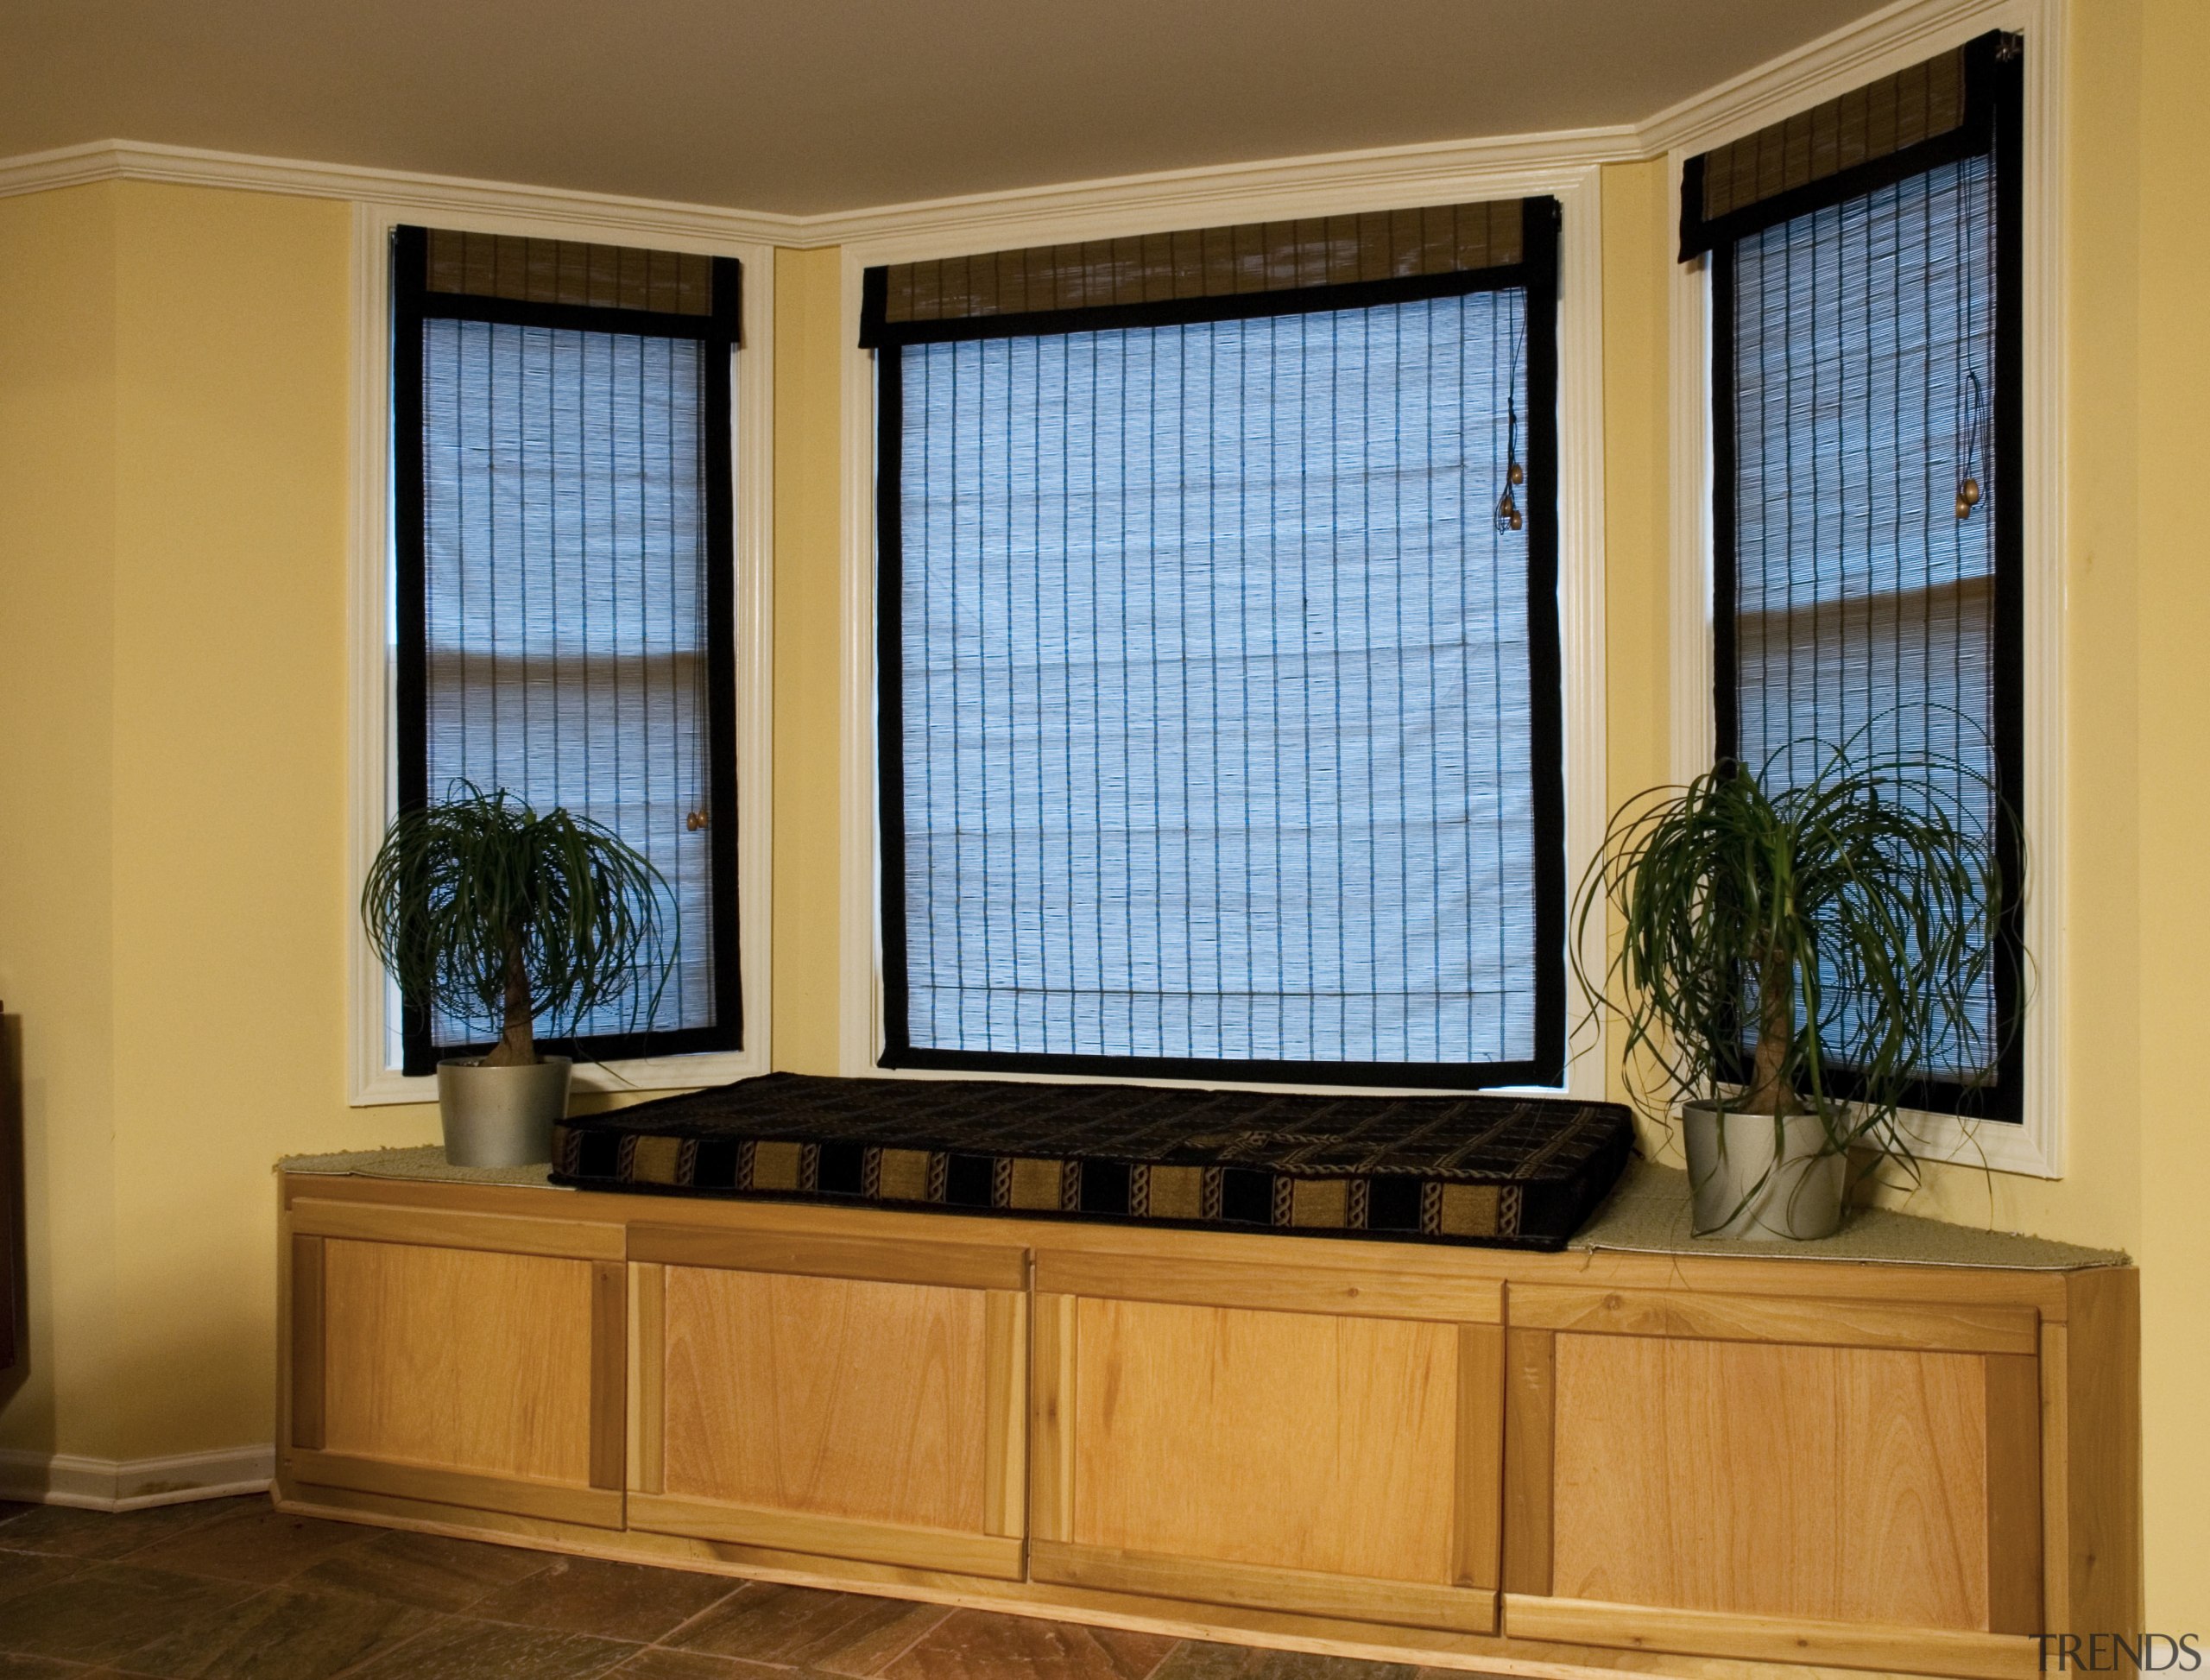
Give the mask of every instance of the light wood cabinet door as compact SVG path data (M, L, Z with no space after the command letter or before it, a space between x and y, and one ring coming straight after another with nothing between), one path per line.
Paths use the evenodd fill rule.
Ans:
M621 1226L300 1199L291 1208L289 1354L287 1460L295 1482L610 1527L621 1526L625 1285Z
M2043 1609L2039 1325L2031 1308L1781 1299L1532 1285L1512 1287L1509 1305L1506 1588L1507 1632L1528 1637L1719 1655L1896 1667L1957 1675L2030 1674Z
M642 1224L632 1228L633 1396L628 1494L630 1526L782 1551L843 1557L970 1576L1018 1580L1023 1570L1026 1251L987 1245L799 1238Z
M1322 1265L1159 1264L1108 1255L1039 1254L1033 1393L1031 1572L1039 1581L1190 1601L1476 1633L1494 1626L1502 1372L1496 1284L1440 1285Z

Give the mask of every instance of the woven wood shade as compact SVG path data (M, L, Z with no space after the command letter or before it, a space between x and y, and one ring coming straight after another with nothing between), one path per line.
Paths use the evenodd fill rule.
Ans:
M1523 204L1515 199L1215 228L1020 249L891 266L887 270L883 318L889 323L935 321L1229 296L1471 271L1519 264L1523 256Z
M1960 47L1703 155L1702 216L1708 221L1882 156L1887 156L1961 126L1966 114L1964 50Z
M706 317L713 313L713 259L705 255L433 229L427 235L425 284L430 293L498 298L520 302L618 308Z

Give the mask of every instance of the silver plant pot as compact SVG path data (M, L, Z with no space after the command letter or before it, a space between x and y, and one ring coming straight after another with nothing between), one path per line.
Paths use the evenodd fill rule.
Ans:
M446 1157L452 1165L506 1167L550 1162L553 1126L565 1116L572 1064L565 1057L546 1057L533 1066L489 1066L473 1058L440 1061L437 1071Z
M1708 1105L1687 1104L1683 1112L1695 1235L1762 1241L1817 1238L1834 1235L1841 1222L1847 1155L1833 1150L1824 1125L1817 1115L1790 1115L1776 1123L1772 1116L1728 1113Z

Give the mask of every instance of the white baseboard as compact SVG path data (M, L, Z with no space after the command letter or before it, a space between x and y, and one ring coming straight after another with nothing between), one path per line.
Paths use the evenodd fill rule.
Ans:
M120 1511L265 1492L274 1478L274 1447L263 1444L207 1452L126 1461L0 1449L0 1498L104 1511Z

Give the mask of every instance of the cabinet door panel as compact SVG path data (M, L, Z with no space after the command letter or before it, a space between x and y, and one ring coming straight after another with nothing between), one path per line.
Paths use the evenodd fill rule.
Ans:
M592 1262L583 1260L331 1239L324 1248L324 1445L327 1452L587 1486L590 1472L592 1375Z
M1077 1311L1073 1542L1338 1574L1447 1583L1454 1575L1451 1464L1456 1425L1456 1329L1446 1324L1083 1298Z
M1205 1287L1202 1265L1156 1299L1116 1295L1125 1268L1102 1267L1085 1279L1069 1260L1051 1274L1095 1290L1037 1296L1032 1570L1036 1579L1152 1596L1480 1633L1494 1626L1502 1385L1502 1331L1493 1323L1450 1323L1400 1316L1393 1300L1366 1304L1358 1289L1331 1290L1325 1278L1287 1277L1278 1294L1298 1305L1346 1301L1352 1311L1198 1305L1186 1298Z
M1564 1597L1761 1616L1978 1631L1990 1627L1988 1355L1559 1332L1556 1338L1553 1592Z
M976 1290L672 1266L666 1274L663 1491L668 1494L947 1529L984 1529L987 1431L985 1293Z
M734 1265L647 1262L632 1266L636 1336L632 1385L640 1414L631 1435L630 1525L769 1550L855 1558L957 1574L1018 1579L1024 1553L1026 1295L976 1283L1026 1275L1023 1251L991 1251L994 1263L978 1267L973 1249L938 1256L909 1244L893 1258L851 1244L799 1241L767 1256L725 1244ZM695 1242L677 1251L710 1262L715 1252ZM773 1260L776 1269L753 1269L750 1258Z

